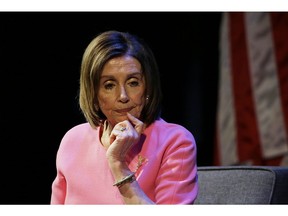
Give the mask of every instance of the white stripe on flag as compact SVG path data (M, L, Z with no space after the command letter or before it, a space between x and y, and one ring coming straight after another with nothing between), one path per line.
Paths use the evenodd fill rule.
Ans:
M269 13L249 12L245 14L245 20L247 29L247 35L248 53L250 66L251 78L254 99L261 145L263 156L263 158L267 159L284 154L288 152L287 138L284 123L279 90L279 85L277 73L277 67L275 59L275 54L273 44L272 32Z
M234 164L238 162L237 151L236 135L235 120L235 114L233 98L233 93L231 77L231 62L229 33L228 14L224 12L222 19L221 27L220 32L220 65L219 88L219 100L217 116L218 140L219 145L218 146L220 154L220 161L221 165L229 165Z

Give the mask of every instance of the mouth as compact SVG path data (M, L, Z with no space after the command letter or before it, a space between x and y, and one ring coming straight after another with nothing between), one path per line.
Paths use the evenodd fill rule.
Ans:
M129 107L131 108L117 109L114 111L118 113L120 114L125 115L126 115L126 113L131 111L133 108Z

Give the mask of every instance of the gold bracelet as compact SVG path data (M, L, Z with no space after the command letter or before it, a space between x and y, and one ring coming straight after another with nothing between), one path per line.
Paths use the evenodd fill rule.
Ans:
M113 186L117 186L119 188L125 184L129 182L130 183L131 183L136 180L134 171L133 173L125 177L121 180L113 184Z

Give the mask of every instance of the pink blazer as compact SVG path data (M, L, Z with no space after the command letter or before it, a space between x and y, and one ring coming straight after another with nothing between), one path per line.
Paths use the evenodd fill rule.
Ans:
M157 204L192 204L196 198L198 191L196 153L196 144L193 136L188 130L181 126L176 124L168 123L162 119L156 121L146 129L140 142L131 149L129 156L127 160L129 167L132 171L136 171L136 178L139 184L148 197ZM105 150L100 142L99 135L99 129L93 129L87 122L76 126L69 130L64 136L60 144L57 154L56 164L57 174L55 179L52 184L51 204L124 204L117 187L113 186L114 180L107 163L105 155Z

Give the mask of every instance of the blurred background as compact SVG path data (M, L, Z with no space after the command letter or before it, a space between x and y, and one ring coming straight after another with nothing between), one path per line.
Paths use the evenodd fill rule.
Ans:
M288 54L286 41L288 25L287 13L256 13L247 14L239 12L230 14L219 12L0 12L0 45L1 129L1 155L0 159L1 173L1 191L0 204L50 204L51 185L56 175L55 159L58 147L65 132L72 127L85 121L80 111L77 99L80 67L82 55L89 42L102 31L113 30L127 31L143 38L151 47L154 52L159 65L164 96L162 107L162 116L165 120L183 125L192 132L196 140L198 153L198 166L230 165L244 164L267 165L286 165L284 159L287 154L287 132ZM267 51L249 51L248 46L255 48L252 42L246 38L249 36L262 42L256 46L261 48L268 44L267 39L261 39L274 25L274 31L270 31L270 41L274 41ZM273 112L264 112L264 117L259 116L256 111L266 110L268 104ZM271 59L275 61L274 67L262 63ZM262 64L266 75L259 78ZM261 88L253 94L253 83ZM255 25L264 27L253 34ZM251 78L247 75L251 68L255 76ZM246 24L251 24L249 31L245 29ZM259 63L251 66L251 59ZM275 55L277 46L280 50L279 55ZM253 106L256 102L262 105L257 108ZM263 101L265 94L269 95L269 99ZM271 82L266 82L269 77L274 77ZM235 128L244 129L236 132ZM257 124L263 126L258 129ZM268 146L267 151L262 149ZM231 78L234 73L238 75Z

